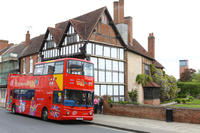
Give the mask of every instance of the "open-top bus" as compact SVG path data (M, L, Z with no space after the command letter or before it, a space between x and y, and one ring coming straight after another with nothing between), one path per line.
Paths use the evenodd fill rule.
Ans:
M14 113L19 113L33 116L40 117L44 120L52 119L55 120L93 120L93 109L94 87L94 65L89 61L71 58L64 58L50 61L42 62L35 64L33 76L31 75L10 74L8 78L7 92L6 103L6 109Z

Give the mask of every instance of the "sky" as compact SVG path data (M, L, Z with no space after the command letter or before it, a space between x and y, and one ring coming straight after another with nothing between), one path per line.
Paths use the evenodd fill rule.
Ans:
M154 33L155 37L155 54L156 58L165 68L166 73L179 79L179 60L185 59L189 60L189 67L197 70L200 69L200 7L199 9L200 1L198 0L125 0L125 16L129 16L133 17L133 37L147 50L147 40L149 33ZM113 4L114 0L0 0L0 39L7 40L11 43L17 44L25 40L25 35L27 30L30 30L31 38L37 36L46 32L47 27L54 27L55 24L81 15L105 6L107 7L112 17L113 15Z

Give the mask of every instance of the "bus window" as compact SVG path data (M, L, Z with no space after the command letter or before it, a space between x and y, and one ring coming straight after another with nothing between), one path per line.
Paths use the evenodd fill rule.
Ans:
M67 73L72 74L80 75L89 76L93 77L94 75L94 65L90 63L80 61L72 60L68 60L67 71Z
M59 62L56 62L55 65L55 69L54 74L62 74L63 73L64 63L63 61Z
M35 95L35 91L34 90L24 89L15 89L13 94L13 98L15 99L26 100L32 100L33 99Z
M44 65L46 66L45 67L43 75L52 74L53 74L55 69L54 64L55 63L48 63Z
M85 61L84 66L84 74L85 76L89 76L93 77L94 73L93 69L94 65L89 63L86 63Z
M53 104L61 104L62 94L62 92L60 91L54 91L53 94Z
M93 94L94 96L93 92L85 91L69 90L64 90L64 92L63 96L64 100L63 104L66 106L93 106Z
M81 61L69 60L68 63L67 72L70 74L82 75L83 74L83 70L82 63Z
M13 98L15 99L19 99L20 90L19 89L15 89L13 93Z
M40 65L36 65L34 71L34 75L42 75L43 73L44 64L38 64Z
M10 91L10 96L14 95L13 94L13 90Z

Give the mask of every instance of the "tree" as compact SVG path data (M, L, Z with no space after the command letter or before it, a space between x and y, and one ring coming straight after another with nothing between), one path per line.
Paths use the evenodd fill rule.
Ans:
M200 82L200 70L198 70L198 72L192 74L192 82Z
M193 69L185 69L185 71L181 74L180 81L185 82L191 81L192 80L192 76L196 71Z
M161 86L160 91L160 97L161 101L163 101L171 99L176 98L177 95L180 90L177 86L176 82L176 78L172 76L167 75L163 70L159 69L158 69L152 64L150 65L152 77L153 81L160 85Z
M144 74L138 74L136 78L136 82L139 84L143 84L141 85L144 86L149 82L147 81L152 81L152 77L148 75Z

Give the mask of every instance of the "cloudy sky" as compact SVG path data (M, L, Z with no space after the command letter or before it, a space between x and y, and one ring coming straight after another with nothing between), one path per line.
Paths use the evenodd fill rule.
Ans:
M199 9L200 1L198 0L125 0L125 16L133 16L133 37L137 40L147 49L147 40L148 34L152 32L155 34L156 44L156 59L165 66L165 70L168 74L173 75L178 79L179 71L179 59L189 59L189 68L200 69L200 7ZM113 0L0 0L0 39L8 40L13 43L19 43L25 39L25 33L29 29L32 37L45 33L47 27L54 27L54 24L60 22L70 19L102 7L107 6L108 9L111 15L113 14Z

